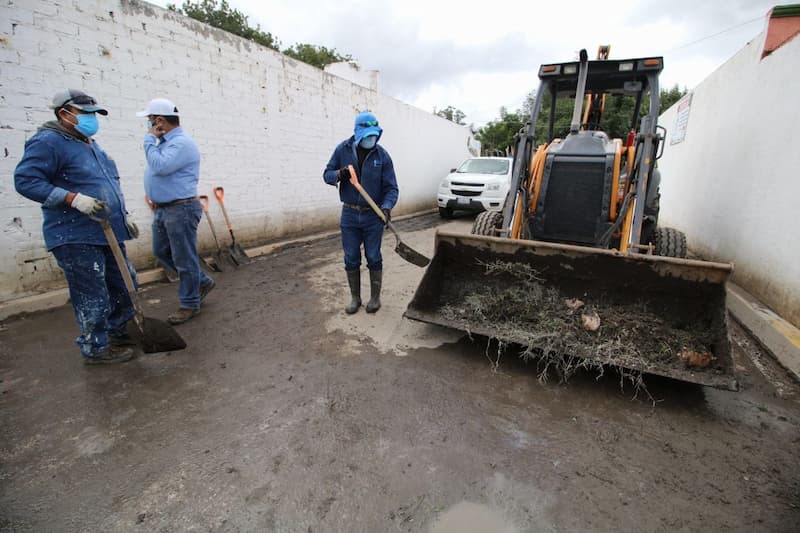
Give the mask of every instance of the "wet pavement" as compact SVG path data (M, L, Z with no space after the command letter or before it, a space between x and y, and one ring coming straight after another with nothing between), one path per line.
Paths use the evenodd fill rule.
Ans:
M23 531L438 531L671 531L676 530L797 531L800 516L800 388L734 324L730 327L741 392L729 392L657 378L646 381L654 401L620 387L618 375L577 374L567 385L538 380L536 367L476 339L400 317L423 272L394 255L394 238L388 234L384 244L385 274L384 306L376 315L344 315L347 293L338 238L288 246L235 271L220 274L201 315L178 328L190 346L181 352L139 356L129 364L83 367L73 342L76 330L69 306L9 320L0 326L0 530ZM408 245L430 256L438 217L425 216L396 223ZM147 315L163 318L177 305L175 285L150 286L142 295ZM469 230L470 218L450 222L449 227Z

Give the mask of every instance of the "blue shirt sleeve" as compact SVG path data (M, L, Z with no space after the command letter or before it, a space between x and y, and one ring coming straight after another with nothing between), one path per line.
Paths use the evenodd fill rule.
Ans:
M176 136L171 142L158 144L156 136L149 133L144 137L144 149L148 165L151 171L154 176L166 176L172 174L178 170L194 162L194 150L186 149L186 139L181 136Z
M41 139L33 138L26 144L23 157L16 167L14 176L15 188L19 193L27 198L40 203L49 208L63 205L68 191L52 184L52 179L58 166L58 159L52 145Z
M340 147L337 147L334 151L323 173L324 182L335 187L338 180L338 169L341 168L339 155Z
M381 209L393 209L398 200L399 192L395 173L392 160L388 153L384 151L383 173L382 182L383 200L381 204Z

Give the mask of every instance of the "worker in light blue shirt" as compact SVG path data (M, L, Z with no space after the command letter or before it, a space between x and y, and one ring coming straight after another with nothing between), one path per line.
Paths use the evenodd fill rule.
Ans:
M197 228L202 215L202 207L197 198L197 188L199 177L200 154L196 145L180 126L179 112L175 104L163 97L149 101L145 110L139 112L136 116L148 118L148 131L144 138L144 148L147 165L144 178L145 192L154 206L154 218L152 227L154 255L165 265L178 273L180 306L177 312L168 316L168 321L173 324L180 324L199 314L201 302L214 286L214 281L201 269L197 246Z

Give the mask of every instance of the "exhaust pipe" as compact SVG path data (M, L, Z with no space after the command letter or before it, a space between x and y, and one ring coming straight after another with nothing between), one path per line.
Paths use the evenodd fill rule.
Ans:
M575 134L579 132L580 128L582 112L582 107L585 94L585 88L588 71L588 55L586 50L582 49L579 54L580 61L578 77L578 83L575 96L575 101L570 131L571 134Z

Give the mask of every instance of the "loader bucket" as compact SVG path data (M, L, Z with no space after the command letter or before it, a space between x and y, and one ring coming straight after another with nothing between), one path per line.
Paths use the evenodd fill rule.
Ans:
M738 390L728 337L725 284L733 265L648 255L625 255L615 251L534 241L472 235L440 231L436 233L435 254L403 316L491 338L520 347L521 354L540 360L580 361L593 368L612 367L725 389Z

